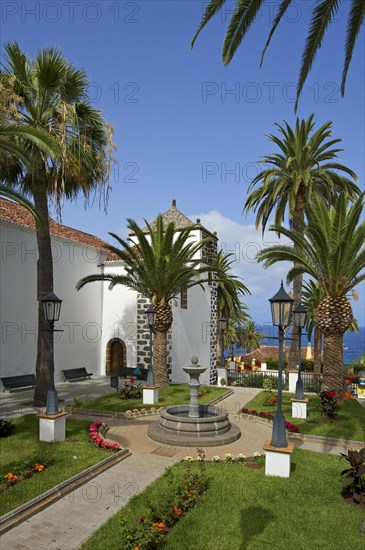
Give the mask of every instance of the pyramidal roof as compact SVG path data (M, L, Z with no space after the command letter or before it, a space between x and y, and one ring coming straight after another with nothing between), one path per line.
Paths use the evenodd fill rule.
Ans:
M172 206L165 212L161 216L164 224L174 223L176 229L178 230L186 228L198 228L203 229L216 238L216 234L213 234L201 225L199 218L194 222L190 219L177 208L175 198L172 201ZM155 220L149 224L154 230L155 226L156 228L157 220ZM147 226L142 229L145 232L147 232Z

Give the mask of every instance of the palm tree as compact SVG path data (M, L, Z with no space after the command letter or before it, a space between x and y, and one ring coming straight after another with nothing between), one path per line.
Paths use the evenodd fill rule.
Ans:
M329 208L324 199L314 195L310 207L306 208L307 223L296 217L305 234L277 225L272 226L271 230L279 232L290 240L294 245L279 245L263 249L258 256L258 261L264 261L265 268L279 261L287 261L296 262L287 275L289 283L299 273L306 273L321 285L324 292L324 297L316 309L315 322L324 337L323 370L323 386L324 390L335 389L341 396L343 392L343 335L350 326L353 320L352 309L347 295L361 282L365 279L365 243L365 221L359 224L364 204L364 193L359 197L353 205L349 206L347 196L342 192L334 205Z
M305 308L307 312L306 315L306 328L308 335L308 339L311 339L312 332L314 335L314 346L313 350L314 358L314 373L320 375L322 363L322 343L323 337L319 328L315 322L316 311L325 296L323 288L316 282L309 280L308 282L304 282L303 285L302 304Z
M245 348L246 353L249 353L260 347L261 340L263 337L259 327L253 320L249 320L243 325L242 330L242 336L241 343L243 348Z
M217 281L218 322L217 320L217 358L221 357L222 345L222 337L219 328L219 319L224 316L228 321L232 318L232 321L241 322L248 318L244 312L245 307L240 300L240 295L250 294L249 290L243 283L241 278L232 274L231 269L234 260L230 258L234 255L231 253L225 253L222 249L217 253L216 264L219 274Z
M122 284L138 292L150 300L156 312L156 319L154 327L153 368L156 383L161 386L168 386L167 359L166 349L167 333L173 321L172 309L169 301L177 295L182 289L187 290L197 285L204 289L203 283L209 280L202 277L204 273L216 271L215 267L201 264L202 260L197 258L197 253L212 240L207 238L195 243L191 238L191 228L185 228L177 231L172 221L166 227L160 215L152 226L147 223L147 233L132 220L128 219L128 228L134 236L127 242L113 233L109 234L121 245L122 249L111 246L107 247L124 263L125 273L120 275L112 274L98 274L85 277L76 284L77 291L88 283L96 281L110 281L109 288L112 289L115 285Z
M318 374L321 372L322 360L322 345L323 337L319 328L316 324L316 312L318 307L325 296L323 288L317 283L312 280L303 283L303 288L302 305L307 309L306 322L306 329L310 340L312 333L314 333L314 373ZM354 317L347 331L348 332L360 332L357 321ZM355 300L357 299L357 295L354 291L351 296Z
M247 311L248 308L243 304L241 304L241 312L237 315L232 315L228 320L227 330L224 333L224 345L225 349L229 349L232 362L234 359L234 347L241 348L244 346L243 340L244 336L244 324L249 322L250 317Z
M299 97L311 68L315 57L322 44L325 33L327 29L335 19L340 7L341 0L319 0L313 8L310 25L302 57L297 86L295 109L297 109ZM224 64L229 64L248 31L264 4L264 0L237 0L224 40L222 56ZM341 89L341 94L344 95L347 75L357 39L365 18L365 0L351 0L349 8L346 40L345 47L345 58L342 76ZM198 35L206 25L222 8L227 0L211 0L206 7L204 15L190 46L193 47ZM264 56L276 29L294 0L281 0L262 54L260 66L262 66Z
M26 199L22 194L18 193L12 189L7 188L4 184L0 184L0 196L2 196L12 200L16 202L22 206L26 209L31 213L38 224L42 226L43 222L38 212L34 207L31 202Z
M323 196L328 204L332 202L338 192L345 191L351 199L355 199L361 192L354 182L357 178L355 173L347 167L335 161L338 157L337 153L342 150L335 147L341 140L337 139L330 139L332 134L332 122L327 122L317 130L313 131L315 125L313 113L307 120L297 118L294 130L285 121L285 126L277 125L281 136L270 134L267 138L279 147L281 152L264 157L261 163L270 166L260 172L254 179L248 189L248 197L244 206L244 211L257 211L256 222L256 229L261 225L264 233L269 217L274 213L275 224L280 224L284 218L287 209L294 232L302 232L302 222L304 218L304 206L309 203L315 194ZM298 327L293 327L288 364L290 369L295 369L297 362L297 341ZM302 275L298 273L294 279L293 286L294 308L298 305L301 299L302 283Z
M6 182L7 186L19 185L23 192L33 195L35 207L44 221L43 226L36 225L36 231L39 259L37 263L38 331L35 400L36 404L44 404L47 392L54 384L53 362L47 322L44 318L41 300L53 289L53 274L52 255L49 228L48 196L52 195L60 213L64 197L74 199L81 190L86 199L95 191L107 192L111 157L113 149L112 130L99 111L91 106L87 98L88 79L84 70L74 68L62 55L58 49L46 48L38 52L33 61L27 57L16 42L5 44L5 59L7 64L0 73L1 89L12 86L14 93L9 96L7 107L7 122L20 124L25 128L41 130L57 145L58 149L53 156L37 143L19 137L19 143L30 157L30 164L22 163L16 155L8 156L6 164L2 163L0 170L0 181Z

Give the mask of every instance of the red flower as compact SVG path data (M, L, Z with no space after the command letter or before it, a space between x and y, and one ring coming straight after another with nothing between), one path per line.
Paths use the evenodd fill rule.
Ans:
M336 397L336 392L334 391L329 391L327 394L329 398L333 398Z
M130 381L131 384L134 384L135 382L134 378L131 378Z

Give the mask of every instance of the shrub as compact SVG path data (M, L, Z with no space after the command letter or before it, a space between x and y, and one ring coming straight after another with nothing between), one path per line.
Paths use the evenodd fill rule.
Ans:
M338 414L336 411L339 406L337 399L337 395L335 391L321 391L319 395L322 408L324 416L333 420L337 418Z
M244 377L243 382L244 387L258 388L262 388L263 386L264 376L261 374L257 373L253 373L248 375Z
M359 371L364 370L365 370L365 351L361 356L353 360L351 364L354 370L354 372L356 375Z
M365 447L359 451L353 450L349 450L347 455L340 453L350 464L350 468L343 470L340 475L344 476L343 479L343 493L346 495L350 495L356 503L360 503L361 499L365 497Z
M10 436L14 433L15 429L16 429L11 420L9 421L2 419L0 419L0 438L5 438Z
M264 390L272 392L272 389L277 389L278 387L278 378L275 376L270 376L264 375L263 386L262 386Z
M128 382L127 380L124 384L124 387L120 390L121 395L124 400L137 399L141 397L142 397L143 391L143 386L141 383L137 384L134 383L134 379L133 378Z

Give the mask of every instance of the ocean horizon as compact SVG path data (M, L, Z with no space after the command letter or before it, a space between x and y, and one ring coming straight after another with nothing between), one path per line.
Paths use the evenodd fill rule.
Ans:
M365 327L359 327L359 332L348 332L344 334L344 352L343 356L344 364L350 364L355 359L359 358L365 351ZM277 338L278 334L277 328L272 325L259 325L261 332L268 337L261 341L261 345L272 345L277 346L278 344ZM308 339L307 334L303 333L302 336L302 347L306 347L308 344ZM241 349L235 349L235 354L243 354L245 351ZM313 348L313 334L310 342Z

